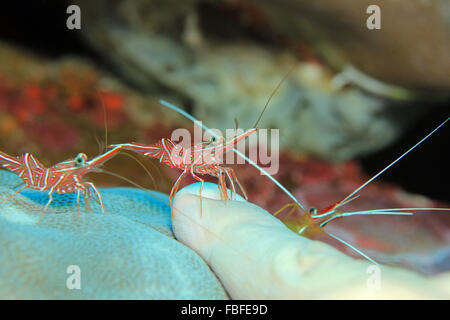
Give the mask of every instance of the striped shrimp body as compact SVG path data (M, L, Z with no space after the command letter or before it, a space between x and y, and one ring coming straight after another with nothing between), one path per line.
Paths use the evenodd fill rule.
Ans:
M210 175L218 178L218 188L223 200L231 199L236 190L235 183L238 185L245 199L249 199L243 187L239 181L235 172L232 168L224 166L221 160L221 156L227 152L232 151L264 173L283 190L287 192L287 190L266 172L250 159L235 148L235 145L257 131L257 126L270 102L275 93L293 69L291 69L278 84L269 97L252 128L241 134L226 142L207 127L185 111L170 103L163 100L158 101L164 106L184 116L195 123L200 125L204 130L211 132L212 136L210 141L195 144L188 148L184 148L170 140L164 138L152 145L145 145L137 143L127 143L119 145L113 145L110 147L120 146L124 148L144 155L151 158L156 158L170 167L183 170L172 188L170 195L170 203L172 214L173 212L172 200L179 188L182 178L189 174L196 180L201 182L200 191L200 216L202 211L202 200L201 195L204 183L204 180L197 175ZM228 197L226 179L230 182L230 197Z
M343 199L323 209L319 210L313 207L307 210L296 200L292 203L288 203L273 214L276 216L290 207L290 210L286 217L287 218L293 214L296 210L300 210L302 215L293 222L289 220L286 224L289 228L298 234L309 238L319 234L326 234L350 248L371 262L377 264L374 260L361 251L342 239L326 231L324 228L328 223L334 220L348 216L357 215L412 215L416 212L421 211L450 211L450 208L401 208L379 209L349 212L337 210L350 202L358 198L358 192L374 180L427 139L445 124L450 118L447 119L407 151L357 188Z
M53 193L61 194L77 192L77 206L79 215L79 205L81 193L83 195L86 207L90 211L90 201L92 197L99 203L103 212L105 211L102 198L96 186L92 182L84 181L84 175L90 172L101 172L100 166L120 151L120 147L116 147L90 160L87 157L84 153L80 153L73 159L61 162L47 168L37 159L31 154L27 153L16 157L0 152L0 165L4 168L18 175L22 179L24 186L1 202L6 201L27 188L42 191L47 191L49 199L44 208L43 212L44 214L53 200ZM95 197L91 194L94 193Z
M358 198L357 193L383 173L427 139L450 120L448 117L447 119L426 136L395 160L371 178L364 183L345 198L323 209L319 210L313 207L308 210L297 200L291 192L265 170L237 149L232 149L237 155L245 160L262 174L273 182L279 189L294 201L287 204L272 215L276 216L288 208L291 209L287 217L293 214L296 210L300 210L302 214L295 222L287 221L286 224L289 228L300 235L309 238L321 234L325 234L344 244L371 262L377 264L374 260L352 245L325 230L324 227L331 221L348 216L357 215L412 215L416 212L421 211L450 211L450 208L403 208L379 209L350 212L344 212L337 210L346 204ZM195 123L200 123L203 129L207 131L210 129L194 117L178 107L161 99L160 103L166 107L180 114Z
M247 196L243 187L239 181L236 174L232 168L224 166L221 159L226 152L233 150L235 145L240 141L246 138L256 131L256 128L252 128L228 141L225 142L222 137L213 136L209 142L203 142L192 145L191 147L185 148L169 139L163 138L156 143L151 145L146 145L133 142L115 145L111 147L118 147L142 154L147 157L158 159L162 163L172 168L177 168L183 171L174 184L169 196L171 209L173 213L172 201L180 186L183 177L190 174L195 180L201 182L200 195L201 195L205 180L197 175L210 175L218 178L218 187L223 200L231 199L236 191L235 182L247 200ZM228 196L227 189L227 178L230 183L230 196ZM202 201L200 196L200 213L202 206Z

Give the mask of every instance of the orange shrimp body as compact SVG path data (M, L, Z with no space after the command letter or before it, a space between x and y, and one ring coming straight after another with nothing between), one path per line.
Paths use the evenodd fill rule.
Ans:
M450 120L450 118L448 118L422 139L379 172L369 179L343 199L319 211L312 207L308 212L296 199L294 203L287 204L273 214L275 216L288 208L292 208L286 217L291 216L297 209L301 209L303 215L295 221L287 221L286 224L291 230L303 236L310 237L320 234L326 234L349 247L376 265L376 262L365 254L342 239L328 232L323 229L327 223L342 217L356 215L413 215L415 211L450 211L450 208L401 208L379 209L368 210L349 212L338 212L337 209L359 197L357 193L374 180L380 175L392 166L427 139Z
M77 204L79 207L79 197L82 192L87 209L90 209L90 201L93 192L104 213L104 207L101 195L93 183L83 180L83 176L90 172L100 171L99 166L118 153L121 147L117 147L88 161L86 155L82 153L79 154L73 159L61 162L47 168L31 154L27 153L16 157L0 152L0 165L4 168L16 174L23 180L24 186L5 200L9 199L19 193L24 189L29 188L40 191L48 191L49 199L43 211L44 213L53 200L53 193L59 194L77 192Z
M285 223L288 228L297 233L308 238L311 238L317 235L322 234L326 234L326 232L323 228L329 221L337 219L342 217L342 212L333 212L336 207L340 202L319 211L315 208L310 208L309 210L305 210L297 205L296 203L289 203L284 206L273 214L275 217L286 209L290 207L291 211L287 214L286 219ZM291 216L298 208L302 213L302 215L294 221L287 218Z

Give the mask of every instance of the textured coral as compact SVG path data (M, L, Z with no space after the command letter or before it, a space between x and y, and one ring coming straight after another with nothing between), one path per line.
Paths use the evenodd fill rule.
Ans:
M94 206L94 212L86 212L82 206L80 221L77 217L75 196L69 194L55 196L55 202L43 216L40 224L36 225L47 198L44 192L26 191L1 205L0 220L0 298L18 299L226 299L227 295L214 275L200 257L188 248L175 240L171 231L170 210L167 204L167 196L157 193L151 195L143 191L127 188L100 189L104 199L107 212L101 215L98 206ZM7 196L20 181L17 177L5 171L0 171L0 198ZM78 265L81 270L81 290L69 290L66 286L66 279L70 276L65 272L69 265Z

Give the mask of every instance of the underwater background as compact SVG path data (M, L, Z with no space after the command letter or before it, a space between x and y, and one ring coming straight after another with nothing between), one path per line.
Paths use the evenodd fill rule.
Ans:
M105 109L108 131L107 143L135 141L151 144L178 128L193 129L190 122L160 105L158 99L166 99L186 110L212 128L234 128L236 117L241 128L250 128L281 79L290 72L275 94L258 127L280 129L280 170L274 176L306 206L325 207L339 200L395 159L448 117L450 96L450 3L446 1L376 1L383 9L382 35L365 27L367 1L298 0L168 1L137 0L97 1L74 1L20 1L6 4L0 14L0 150L13 156L30 152L47 165L72 158L81 151L92 157L102 152L105 142ZM382 263L400 265L427 275L450 270L450 216L442 214L418 214L412 217L354 217L333 222L329 228ZM449 146L450 129L444 127L362 191L359 199L347 206L353 210L392 207L450 207L448 158L444 155ZM130 157L118 156L105 165L106 170L118 173L146 188L168 194L180 171L141 158L152 174L153 180ZM238 165L236 169L251 201L273 214L290 199L250 165ZM227 298L221 286L205 265L205 288L209 288L203 297ZM81 30L68 30L66 7L76 3L81 9ZM107 175L93 174L88 177L100 187L131 187L125 182ZM43 226L64 230L71 227L59 218ZM11 188L11 177L3 171L0 179L3 188ZM166 215L163 230L163 237L175 238L170 233L170 219ZM118 199L114 189L105 189L106 198ZM353 255L347 248L325 238L323 240ZM153 228L161 221L156 218L148 223ZM10 241L18 235L5 235L1 238ZM140 297L161 298L144 292ZM25 297L35 297L46 293L36 292ZM27 232L38 238L29 225ZM186 253L188 260L197 258ZM195 181L187 178L184 185ZM10 264L12 270L21 266ZM34 197L25 195L26 202Z

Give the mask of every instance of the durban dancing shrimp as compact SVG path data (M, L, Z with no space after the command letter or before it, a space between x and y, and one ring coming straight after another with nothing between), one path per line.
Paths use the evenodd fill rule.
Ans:
M238 142L244 140L252 134L257 131L257 126L269 104L271 100L281 85L287 78L294 68L291 68L284 76L272 92L252 128L228 141L224 141L222 136L216 134L203 124L186 112L170 103L163 100L159 101L162 105L179 113L195 123L200 125L204 130L211 133L211 138L209 142L202 142L194 145L188 148L184 148L171 140L164 138L152 145L146 145L138 143L128 143L115 145L111 145L111 147L121 146L125 149L140 153L147 157L159 159L160 162L165 164L172 168L177 168L183 170L173 186L169 197L171 210L173 214L172 200L179 188L182 178L188 174L201 183L200 190L200 215L202 211L202 200L201 195L204 183L204 180L197 175L210 175L218 178L218 185L219 191L223 200L231 199L236 190L234 183L237 183L245 199L248 199L247 195L235 172L232 168L223 166L221 158L223 155L231 150L257 168L266 175L273 181L285 192L295 199L282 185L249 158L234 147ZM230 185L230 196L228 199L226 178L228 178Z
M10 156L0 151L0 165L4 168L12 172L20 177L25 185L1 202L5 201L13 197L25 189L29 188L40 191L48 191L48 195L49 199L44 208L42 214L44 214L53 200L53 193L61 194L77 192L77 207L79 216L79 208L80 196L82 192L85 202L86 208L90 211L90 201L92 197L100 204L103 213L105 211L102 198L98 190L94 184L83 179L84 175L91 172L101 172L100 166L119 152L122 147L116 147L90 160L89 161L85 153L80 153L73 159L61 162L47 168L37 159L32 154L26 153L21 156ZM91 193L95 193L95 198Z
M61 194L77 192L77 213L79 217L80 196L82 192L87 210L91 210L90 201L92 198L98 202L104 214L105 210L103 200L98 190L94 184L83 179L83 176L91 172L102 172L107 174L111 174L110 172L100 169L100 166L119 153L122 147L116 147L90 160L85 153L80 153L73 159L64 161L47 168L37 159L31 153L26 153L21 156L11 156L0 151L0 165L10 171L22 178L24 186L8 197L0 202L1 203L10 199L25 189L28 188L40 191L48 191L48 195L49 199L44 207L41 218L53 201L53 193ZM99 95L102 104L104 116L105 136L105 145L107 145L108 128L106 114L106 107L100 92ZM93 191L95 197L91 196Z
M287 204L273 214L276 216L288 208L291 208L287 216L291 216L299 208L303 214L293 223L288 224L289 228L302 236L309 237L321 234L326 234L347 246L371 262L377 264L374 260L361 251L337 236L326 231L324 228L328 223L334 220L348 216L357 215L413 215L415 211L450 211L450 208L401 208L379 209L359 211L349 212L344 212L338 211L338 209L359 197L358 192L361 190L414 149L427 139L445 124L450 118L448 118L413 146L371 178L369 179L343 199L323 209L319 210L313 207L307 210L296 200L292 203Z
M347 246L373 263L377 264L374 260L350 244L336 236L324 230L325 225L333 220L347 216L356 215L412 215L414 211L450 211L450 208L404 208L380 209L352 212L338 212L336 210L358 197L356 194L371 182L427 139L445 124L450 118L448 118L425 137L366 182L359 187L344 199L330 206L319 211L315 208L311 208L310 210L306 210L296 198L283 185L256 163L236 149L232 149L237 155L243 158L267 177L287 195L294 201L285 205L273 215L276 216L287 208L293 208L289 213L290 216L298 207L304 213L296 223L288 226L295 232L307 237L319 234L327 234L331 237ZM211 130L194 117L183 110L163 100L159 100L161 104L179 113L195 123L200 123L205 131Z
M235 144L244 139L256 131L256 128L252 128L228 141L224 142L222 136L218 139L212 136L210 141L198 143L188 148L183 147L170 139L163 138L156 143L151 145L146 145L134 142L115 145L112 147L121 147L126 150L130 150L142 154L147 157L159 159L160 162L172 168L177 168L183 170L173 186L169 196L171 209L173 213L172 202L173 198L178 190L183 177L189 174L196 180L201 182L200 196L202 192L204 181L198 174L203 175L207 174L218 178L219 182L218 186L223 200L231 199L236 191L234 183L236 182L244 196L247 200L247 195L236 174L232 168L223 166L221 159L223 154L233 149ZM228 197L226 182L226 177L230 182L230 197ZM200 199L200 213L202 208L201 197Z

